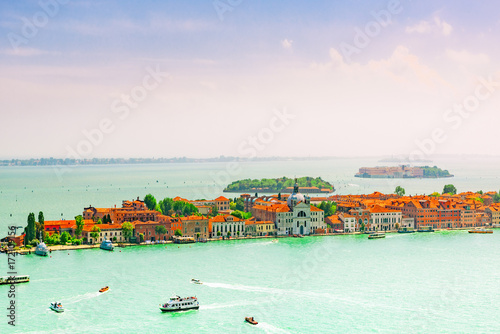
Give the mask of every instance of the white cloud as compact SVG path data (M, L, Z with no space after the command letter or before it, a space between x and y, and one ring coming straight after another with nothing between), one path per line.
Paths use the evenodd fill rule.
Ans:
M430 21L421 21L415 25L406 27L405 31L408 33L416 33L423 34L436 33L441 34L445 36L449 36L453 31L453 27L448 23L442 20L436 16Z
M447 48L446 53L447 58L453 61L462 65L485 65L490 63L490 57L487 55L482 53L474 54L464 50L459 51L448 49Z
M8 49L0 50L0 54L11 56L15 56L26 57L44 55L56 55L60 54L56 52L52 52L34 48L16 48L14 49Z
M281 41L281 44L284 49L290 49L292 48L293 40L290 40L285 38L285 39Z

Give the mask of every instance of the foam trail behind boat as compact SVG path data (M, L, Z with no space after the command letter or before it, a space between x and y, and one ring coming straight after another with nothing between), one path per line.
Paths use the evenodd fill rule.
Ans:
M291 333L283 329L281 329L270 324L264 322L260 322L255 326L262 329L267 333Z

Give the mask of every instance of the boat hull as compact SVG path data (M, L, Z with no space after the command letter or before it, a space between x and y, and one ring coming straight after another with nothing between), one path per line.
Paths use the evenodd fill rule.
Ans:
M199 305L197 306L181 308L166 308L160 307L160 309L163 313L172 312L180 312L190 310L195 310L199 309Z
M36 255L43 256L48 256L48 251L44 251L36 250L35 253Z
M492 231L468 231L468 233L484 234L491 234L494 232Z
M60 313L64 312L64 309L56 308L55 308L51 306L50 309L56 312L56 313Z

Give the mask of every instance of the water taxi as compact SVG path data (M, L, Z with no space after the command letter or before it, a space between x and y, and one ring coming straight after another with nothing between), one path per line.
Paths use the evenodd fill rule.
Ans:
M110 287L106 286L102 288L98 291L101 293L105 292L109 290L109 288Z
M468 233L473 233L488 234L492 234L493 232L493 230L481 229L476 229L474 230L469 230Z
M198 284L203 284L203 283L202 281L198 279L192 278L191 281L191 283Z
M30 280L30 276L28 275L23 275L19 276L6 276L0 277L0 285L7 284L15 284L29 282Z
M245 321L253 325L257 325L258 323L259 322L255 321L254 317L245 317Z
M375 239L384 238L386 237L385 233L380 232L376 232L368 235L368 239Z
M160 310L163 312L174 312L195 309L199 309L199 303L196 297L188 297L182 298L178 296L172 296L168 302L162 305L160 305Z
M100 246L101 249L106 250L112 251L113 249L114 248L112 243L111 240L103 240Z
M35 250L35 254L41 256L48 256L49 250L45 243L43 242L42 242L38 244Z
M55 302L50 304L50 309L58 313L64 312L64 309L61 303Z

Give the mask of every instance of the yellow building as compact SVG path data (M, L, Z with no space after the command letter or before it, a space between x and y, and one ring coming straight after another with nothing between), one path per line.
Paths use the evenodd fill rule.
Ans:
M245 229L246 235L255 236L267 236L276 235L276 228L274 222L270 221L261 221L249 220L245 222Z

